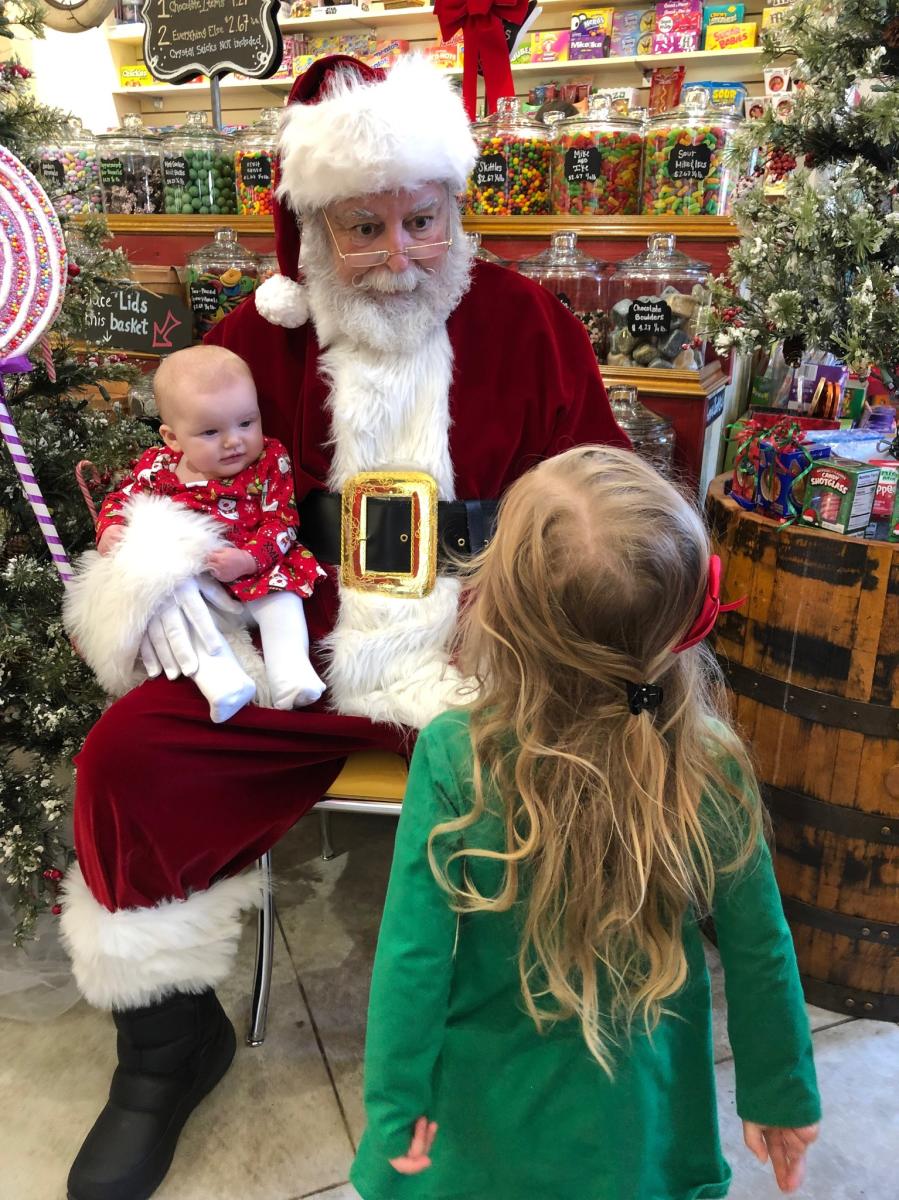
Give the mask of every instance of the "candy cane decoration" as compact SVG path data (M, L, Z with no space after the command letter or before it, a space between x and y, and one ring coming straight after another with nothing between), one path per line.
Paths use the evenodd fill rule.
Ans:
M71 566L37 481L33 474L30 461L19 438L5 403L0 399L0 431L9 451L27 497L37 519L53 560L65 585L74 578Z

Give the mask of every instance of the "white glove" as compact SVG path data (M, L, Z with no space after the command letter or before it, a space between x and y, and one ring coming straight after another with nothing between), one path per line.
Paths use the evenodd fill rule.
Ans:
M198 670L199 662L191 640L192 633L210 655L219 654L226 643L214 621L206 602L226 614L237 615L243 612L243 605L232 597L219 583L206 574L182 582L175 589L174 600L153 616L141 641L140 657L148 676L154 679L164 671L168 679L174 680L181 674L192 676Z

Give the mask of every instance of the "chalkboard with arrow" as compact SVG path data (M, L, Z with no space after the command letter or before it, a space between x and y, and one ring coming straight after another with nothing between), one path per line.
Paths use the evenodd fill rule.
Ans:
M86 339L89 344L104 348L162 356L192 345L192 317L185 304L177 296L156 294L145 289L124 283L105 286L88 313Z

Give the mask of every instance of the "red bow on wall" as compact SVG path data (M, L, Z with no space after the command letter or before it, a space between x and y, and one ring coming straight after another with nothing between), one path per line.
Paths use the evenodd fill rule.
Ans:
M527 14L528 0L436 0L434 10L439 22L442 37L447 42L457 31L462 30L464 41L463 99L470 119L475 120L476 113L478 64L482 64L488 113L495 111L499 97L515 95L508 49L503 28L502 20L520 24Z

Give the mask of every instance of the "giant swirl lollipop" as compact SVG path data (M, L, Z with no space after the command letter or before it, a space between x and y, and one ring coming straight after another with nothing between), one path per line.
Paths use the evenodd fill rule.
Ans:
M33 368L25 354L41 340L60 312L65 288L67 257L61 227L46 193L28 169L6 149L0 145L0 430L54 561L64 582L72 578L72 570L30 464L4 401L3 375L25 372Z

